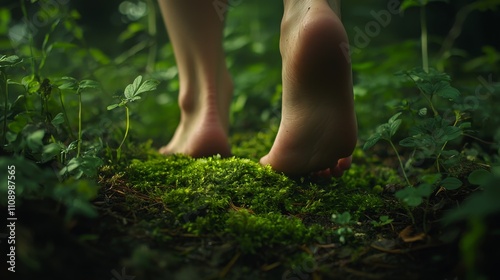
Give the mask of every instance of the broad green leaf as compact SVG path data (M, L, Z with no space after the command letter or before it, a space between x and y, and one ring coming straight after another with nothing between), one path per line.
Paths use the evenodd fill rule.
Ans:
M64 123L64 117L63 113L59 113L52 119L51 124L57 127L58 126Z
M107 110L112 110L120 106L119 104L115 104L107 106Z
M28 92L32 94L37 92L40 88L40 84L35 78L33 75L29 75L31 76L26 76L22 78L21 83L24 86Z
M36 152L42 149L43 145L43 143L42 141L45 134L44 130L37 130L30 134L26 137L27 145L32 151Z
M134 97L136 95L142 81L142 77L143 76L139 75L134 80L132 84L127 85L126 89L125 87L124 95L126 99L130 99Z
M473 184L474 185L481 185L485 183L492 174L488 171L483 169L479 169L475 170L469 174L468 179L469 183Z
M403 189L396 192L395 195L397 198L401 200L406 204L411 207L415 207L421 204L423 200L422 196L418 195L416 188L412 187L407 187Z
M379 220L382 222L389 222L389 223L393 221L393 219L390 219L389 216L385 215L381 216L380 215Z
M69 77L62 77L61 80L65 81L57 88L62 89L67 89L76 90L78 87L78 82L75 78Z
M402 139L399 143L400 146L412 148L418 147L419 145L418 136L420 135L416 135Z
M399 112L397 113L391 117L388 121L389 125L390 124L396 121L402 113L403 112Z
M130 84L125 88L124 93L125 98L129 99L133 97L135 90L133 84Z
M434 188L431 184L423 183L424 184L420 184L416 189L417 194L423 197L427 197L431 195L434 190Z
M33 81L34 81L34 75L28 75L30 76L26 76L22 78L21 83L25 88L28 88L29 84Z
M14 117L14 121L10 122L8 125L9 130L16 134L20 133L23 129L31 120L27 114L22 114L24 113L20 114L19 114Z
M16 55L9 55L11 56L2 55L0 58L0 68L7 67L11 67L21 62L23 60Z
M59 155L62 149L62 147L58 144L54 143L50 143L50 144L44 146L43 148L42 155L42 160L41 158L42 163L49 161L55 157L55 156Z
M333 222L334 222L341 225L346 225L350 223L351 221L351 216L349 212L344 212L341 214L332 214L332 218Z
M462 123L458 126L462 129L470 128L471 126L471 122L464 122Z
M433 185L438 182L441 178L442 177L441 173L434 173L432 174L427 174L423 176L422 175L421 181L428 184Z
M402 121L399 119L391 123L390 124L390 135L391 137L394 136L400 126Z
M146 80L145 82L141 84L137 91L135 95L137 95L145 92L152 91L156 89L159 82L155 80Z
M454 190L459 188L463 185L462 181L454 177L448 177L441 181L441 186L448 190Z
M363 147L363 150L366 150L370 148L374 145L380 140L382 134L376 133L370 136L370 137L365 143Z
M450 141L455 139L461 136L462 135L462 131L459 127L449 126L444 129L445 137L443 138L447 141Z
M134 94L135 96L135 94L138 90L141 84L142 80L142 75L140 75L136 77L133 83Z
M81 82L80 80L79 87L81 89L93 88L97 88L99 87L99 83L95 81L91 80L82 80Z
M453 100L457 99L460 95L460 93L457 89L453 87L448 84L448 85L445 86L439 89L435 92L435 94L443 98Z

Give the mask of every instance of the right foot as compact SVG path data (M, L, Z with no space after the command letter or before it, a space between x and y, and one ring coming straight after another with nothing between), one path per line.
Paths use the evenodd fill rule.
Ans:
M260 160L261 164L270 165L275 170L291 175L298 175L312 173L339 176L348 168L351 162L351 155L356 143L357 128L354 110L350 65L340 48L340 44L348 42L344 28L339 18L325 0L285 1L285 12L281 28L280 48L283 60L283 97L282 118L277 136L269 153Z

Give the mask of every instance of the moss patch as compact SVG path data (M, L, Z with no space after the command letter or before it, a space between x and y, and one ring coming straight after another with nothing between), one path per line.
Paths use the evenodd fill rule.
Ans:
M258 164L258 159L266 153L274 139L275 132L272 128L269 132L252 135L236 135L233 139L235 157L228 158L214 157L195 159L184 155L156 156L147 149L147 156L137 156L122 166L110 166L103 168L101 175L104 179L105 191L120 195L123 200L114 202L115 210L131 222L130 227L121 232L122 236L113 240L129 249L122 260L139 278L162 279L158 269L183 277L194 273L190 266L201 266L196 271L198 278L217 277L235 279L244 274L249 275L248 279L265 278L278 278L327 269L320 266L327 264L325 257L334 252L338 258L350 258L363 253L376 234L371 222L400 208L392 193L387 193L387 186L400 184L400 178L395 170L381 165L360 163L355 162L342 178L319 181L310 177L290 178ZM153 265L145 265L143 260L155 261ZM356 150L354 154L363 158L362 151Z
M215 157L196 159L180 155L175 155L165 158L142 161L134 160L124 171L124 179L129 187L157 201L161 201L161 206L156 203L146 210L153 216L161 215L165 221L176 226L184 232L197 235L222 234L236 242L243 252L255 252L261 248L274 246L310 243L331 235L335 226L330 219L333 213L350 212L356 219L365 213L376 214L383 205L380 195L372 190L371 186L382 183L385 177L369 177L366 168L355 165L341 180L334 179L320 184L313 182L308 178L293 180L251 160L236 157L226 158Z

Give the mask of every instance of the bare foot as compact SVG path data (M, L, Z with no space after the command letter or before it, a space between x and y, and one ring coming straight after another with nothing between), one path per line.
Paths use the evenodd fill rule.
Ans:
M264 165L270 164L276 171L291 175L306 174L312 172L327 175L341 176L343 171L349 167L351 162L350 156L355 146L357 137L357 127L353 100L351 70L350 65L340 47L341 43L348 42L347 35L339 18L325 0L310 0L306 1L285 1L285 10L281 27L280 49L283 62L283 96L282 117L279 130L270 152L259 161Z
M233 88L231 79L226 66L222 42L224 22L220 18L211 1L198 0L194 1L163 0L158 1L174 51L179 73L179 82L180 86L179 103L181 114L180 122L169 144L159 150L164 154L182 153L195 157L200 157L216 155L230 156L230 148L228 139L229 111Z
M195 91L181 94L179 100L181 111L181 120L170 143L159 150L162 154L169 155L167 154L182 153L197 158L210 156L219 154L225 158L231 155L230 145L228 139L229 117L229 110L232 94L232 83L228 73L221 86L203 91L195 88Z

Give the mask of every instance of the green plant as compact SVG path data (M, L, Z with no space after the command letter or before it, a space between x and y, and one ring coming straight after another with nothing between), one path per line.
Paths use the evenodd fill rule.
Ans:
M119 160L121 153L121 148L126 139L129 132L130 126L129 112L129 108L127 104L141 99L140 94L147 92L154 91L159 83L158 81L150 79L143 82L141 74L135 78L134 82L126 87L124 91L124 97L120 103L109 105L106 110L112 110L118 107L125 107L126 117L126 127L124 135L122 140L117 150L117 157Z
M69 89L74 91L78 97L78 122L77 155L75 156L79 157L81 153L82 139L82 111L83 113L82 106L82 92L89 89L94 89L98 88L98 82L91 80L85 80L79 81L74 78L70 77L64 77L60 79L64 82L57 88L62 90Z
M4 98L5 98L3 106L3 111L4 113L2 123L2 129L1 146L5 145L6 141L7 129L7 117L10 110L9 105L9 81L6 72L7 68L13 67L18 64L22 61L18 56L14 55L6 56L8 55L0 55L0 77L1 87L4 92Z
M392 219L388 217L390 216L384 215L382 216L380 216L378 221L375 220L371 221L372 225L375 227L381 227L390 224L395 220Z
M400 9L402 12L411 7L420 7L420 13L421 41L422 63L422 67L425 72L428 72L429 68L428 42L428 34L427 21L426 6L429 2L442 1L444 0L406 0L401 4Z
M334 233L339 236L339 241L342 243L346 243L346 238L353 235L353 231L350 225L351 225L356 222L352 220L351 221L351 216L349 212L344 212L340 214L336 213L332 214L331 217L332 221L339 226L339 227L334 230Z
M500 165L496 164L491 167L491 171L480 169L471 172L468 178L469 183L473 185L478 186L481 190L471 195L461 206L446 214L442 221L445 226L449 227L457 224L460 222L465 222L467 226L466 230L460 235L460 248L463 262L467 270L467 279L480 279L486 277L485 272L481 267L479 260L486 258L484 254L487 250L484 246L490 246L486 240L497 240L500 230L496 221L500 212L500 205L498 202L500 198L500 188L498 188L500 181Z
M402 120L398 119L402 113L401 112L392 116L388 121L388 122L377 127L375 133L370 136L365 143L363 147L365 150L370 148L374 145L381 139L388 141L395 153L398 159L400 166L402 172L408 186L412 186L412 185L407 175L405 170L404 165L398 151L393 143L392 138L395 135L401 124Z

